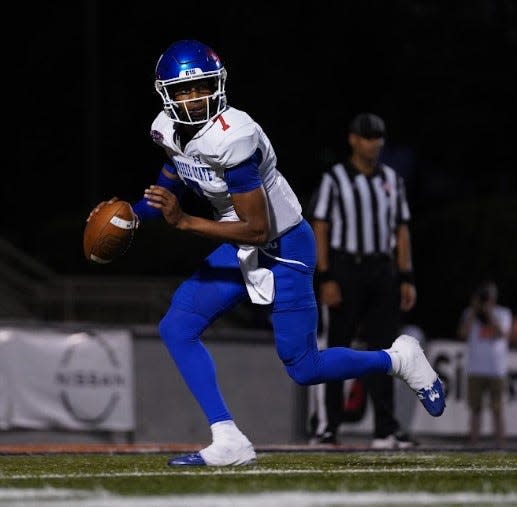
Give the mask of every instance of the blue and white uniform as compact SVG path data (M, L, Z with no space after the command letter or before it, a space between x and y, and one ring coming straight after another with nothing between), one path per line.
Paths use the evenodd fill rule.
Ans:
M238 220L231 200L230 193L246 192L262 185L267 196L271 221L271 239L275 239L302 220L300 203L286 180L276 167L277 160L272 145L260 126L245 112L229 107L213 120L208 122L182 150L178 142L178 137L173 120L163 112L159 113L152 125L151 135L155 141L165 149L173 164L176 173L184 183L209 200L214 209L217 220ZM239 170L240 164L248 162L241 174L233 175L232 170Z
M435 400L439 395L433 382L440 383L421 350L415 350L417 341L409 337L399 337L388 351L360 351L339 347L318 351L316 337L317 309L313 287L313 276L316 260L316 245L312 229L302 215L300 203L286 180L276 167L277 160L272 145L260 126L247 113L228 106L225 93L226 69L212 48L196 40L180 40L171 44L158 60L155 71L155 88L163 102L163 111L154 120L151 130L152 139L164 149L168 157L166 169L179 178L170 179L164 171L158 176L157 186L166 188L178 196L187 186L210 201L214 211L214 219L220 221L239 221L231 196L262 188L267 200L270 223L269 243L262 247L224 242L206 258L199 269L174 292L170 308L159 324L160 334L181 375L202 409L210 425L213 439L212 444L196 453L171 458L167 463L172 466L197 465L227 466L254 463L256 454L251 443L235 424L218 386L213 360L201 340L204 330L221 315L248 296L253 303L270 305L277 353L290 377L301 386L358 377L375 372L386 372L403 377L437 416L444 406L430 402L429 390ZM142 221L153 216L161 216L162 204L151 187L133 208ZM192 125L199 129L192 138L182 138L181 133L187 135L192 131ZM147 205L146 197L153 201L151 206Z
M209 200L213 207L215 220L238 220L230 195L247 191L263 186L268 203L271 226L270 241L265 247L224 243L207 257L199 270L176 290L169 309L159 325L160 334L184 379L203 410L210 424L233 419L218 388L213 361L200 339L205 329L219 316L247 297L257 304L271 304L276 349L289 375L299 384L306 385L361 376L372 371L388 371L391 365L388 354L382 351L364 352L339 347L319 352L316 341L317 309L313 287L313 275L316 259L315 242L312 229L302 215L299 201L288 183L276 166L277 160L272 145L260 126L247 113L228 106L220 115L206 123L185 146L181 146L176 123L164 112L159 113L152 125L151 134L154 141L163 147L168 157L167 169L178 175L184 184Z

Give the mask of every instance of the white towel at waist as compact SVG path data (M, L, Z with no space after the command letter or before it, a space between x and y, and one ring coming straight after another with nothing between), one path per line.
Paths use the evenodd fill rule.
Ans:
M241 246L237 253L241 270L251 301L256 304L268 305L273 302L275 295L274 276L271 270L258 266L258 256L259 248L252 246Z

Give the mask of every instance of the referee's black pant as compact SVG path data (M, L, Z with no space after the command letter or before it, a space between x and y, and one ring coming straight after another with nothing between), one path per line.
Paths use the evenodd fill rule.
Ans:
M354 338L364 342L368 350L375 350L389 348L396 337L400 324L400 295L396 271L392 259L386 255L359 256L332 251L330 257L331 270L341 289L343 301L339 307L329 309L328 338L328 346L344 346L349 347ZM399 430L399 424L394 415L394 400L393 377L385 374L372 374L362 378L374 408L374 438L383 438ZM325 399L328 422L328 431L335 433L343 418L344 401L343 396L343 382L328 382L326 386Z

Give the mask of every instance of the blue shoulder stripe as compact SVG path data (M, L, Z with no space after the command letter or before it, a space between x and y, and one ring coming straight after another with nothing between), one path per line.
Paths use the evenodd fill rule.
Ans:
M250 191L260 187L262 183L258 168L262 160L262 153L258 148L253 155L244 161L231 168L225 170L224 177L227 184L229 193L242 193Z

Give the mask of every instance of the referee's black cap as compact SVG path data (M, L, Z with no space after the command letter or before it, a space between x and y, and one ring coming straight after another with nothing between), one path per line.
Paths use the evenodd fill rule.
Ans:
M354 117L349 126L349 132L354 133L362 137L370 139L385 137L386 131L384 120L375 114L363 112Z

